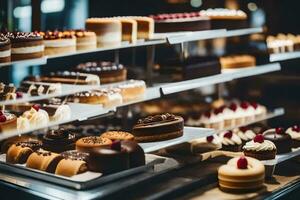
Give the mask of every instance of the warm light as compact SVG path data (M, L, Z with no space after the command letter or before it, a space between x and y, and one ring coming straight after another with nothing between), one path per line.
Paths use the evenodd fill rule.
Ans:
M252 2L250 3L248 3L248 9L251 11L256 11L258 8L256 4Z
M64 10L65 4L65 0L44 0L43 2L42 0L41 7L41 11L44 13L49 13L60 12Z
M191 0L190 3L192 7L200 7L202 4L202 0Z

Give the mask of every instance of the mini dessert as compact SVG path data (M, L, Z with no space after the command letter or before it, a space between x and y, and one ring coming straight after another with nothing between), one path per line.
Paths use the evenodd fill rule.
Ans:
M94 149L90 151L90 155L88 159L88 166L91 171L92 171L100 172L104 174L109 174L114 173L128 169L129 169L129 155L126 150L127 149L123 148L120 141L116 141L109 145L111 146L106 148Z
M123 17L119 17L116 19L120 20L120 21L122 25L122 41L127 41L134 44L137 40L137 21L129 18Z
M83 30L76 30L75 29L74 34L76 37L76 49L77 51L81 51L92 50L97 48L97 38L95 32Z
M300 147L300 127L298 125L294 125L296 126L293 126L289 128L286 130L286 134L290 135L293 141L292 142L292 148L293 146L295 148Z
M77 139L76 146L76 150L80 151L81 152L89 152L95 149L99 149L107 147L111 145L112 143L112 141L110 139L96 136L88 136L90 137L85 137L78 140Z
M215 110L215 112L212 112L208 111L204 113L201 117L201 122L205 128L210 128L218 130L220 130L224 129L224 122L222 113L218 112L218 110Z
M134 19L137 23L137 38L140 39L148 40L152 38L153 38L154 32L154 21L153 19L149 17L137 16L131 16L127 18Z
M156 115L147 117L143 119L139 119L137 123L133 128L132 133L135 137L135 140L139 142L150 142L167 140L179 137L183 135L184 122L182 117L167 113L166 114Z
M101 84L118 82L123 81L125 81L127 77L127 69L121 64L112 63L112 62L101 61L99 62L89 62L81 64L80 64L76 67L76 71L80 72L81 73L85 73L98 75L101 80Z
M141 166L145 165L145 155L144 151L137 143L137 142L130 140L123 140L119 143L121 143L121 148L124 148L129 156L129 168L132 168Z
M231 131L223 131L225 132L221 132L220 135L219 135L222 142L222 150L227 151L239 152L241 149L242 145L242 141L239 136L234 133Z
M117 46L121 45L122 37L122 25L120 21L120 20L112 18L90 18L86 20L86 29L95 32L97 36L97 43L98 47L106 47Z
M22 164L26 163L27 160L30 155L35 151L42 147L42 143L39 141L35 140L31 140L31 141L22 142L18 142L15 144L11 145L6 153L6 162L13 164Z
M245 119L246 122L250 122L255 120L255 110L248 102L244 101L240 103L240 107L242 108L244 113Z
M198 12L193 12L189 13L180 13L160 14L149 17L152 17L155 21L155 32L162 33L168 32L189 31L196 31L209 30L211 27L209 18L205 16L200 16L202 15Z
M246 157L242 156L243 157L239 157L233 158L228 161L226 165L222 165L218 170L218 174L219 184L221 190L227 192L239 192L237 193L255 191L261 189L263 185L265 177L265 167L261 162L256 159L250 157Z
M61 85L62 84L56 83L39 83L23 81L20 86L19 91L29 94L32 96L36 96L52 94L60 94L62 90Z
M297 49L299 48L299 38L295 36L282 34L278 34L277 36L268 36L266 41L269 53L274 54L279 53L292 52Z
M292 139L290 135L286 133L285 132L283 128L274 128L276 129L272 129L266 130L263 134L265 139L268 140L272 141L275 145L277 149L277 154L281 154L290 152L291 151L292 143Z
M71 151L67 151L60 154L63 158L58 164L55 171L55 174L69 177L86 172L88 169L86 161L89 155L90 154L74 151L75 150Z
M248 55L234 55L230 56L222 57L221 56L220 61L222 69L235 69L251 67L255 67L256 65L256 59L254 56Z
M247 142L248 142L253 139L256 135L255 132L250 129L246 127L241 127L236 130L234 132L241 138L243 145Z
M126 82L117 86L121 91L121 93L124 102L127 102L139 100L144 98L144 96L146 88L145 82L141 80L130 80Z
M17 136L11 137L2 141L1 144L1 153L6 154L10 146L19 142L36 141L37 139L37 137L36 136L28 135L20 135L22 136Z
M123 100L123 99L120 93L120 90L116 88L112 89L104 89L96 90L85 92L76 93L73 98L73 100L74 102L90 104L100 104L104 106L102 107L109 108L114 107L122 104Z
M134 140L134 136L130 133L122 131L108 131L106 132L102 134L101 133L101 137L107 138L113 141L116 140L122 140L120 141L127 140Z
M3 132L8 132L16 129L17 127L17 117L13 114L12 114L4 111L0 111L0 133Z
M40 33L43 37L45 48L45 55L51 56L61 54L65 54L72 53L76 52L76 38L71 32L67 31L62 32L60 31L48 31L46 32L42 32Z
M266 116L267 114L267 108L264 106L255 102L250 102L250 106L252 106L253 107L255 111L254 110L255 114L255 118L258 118L259 119Z
M10 41L4 34L0 33L0 63L4 63L12 61L11 60L11 43Z
M26 167L43 171L51 173L54 173L58 164L63 158L60 154L58 154L40 149L33 153L29 156L26 163Z
M69 150L71 150L75 149L75 143L77 139L76 136L76 134L70 131L61 128L57 130L49 130L46 135L43 136L43 149L47 150L52 152L59 153Z
M61 104L63 105L46 105L42 106L43 111L44 110L48 113L49 119L52 122L63 122L68 120L71 119L71 115L72 115L70 106L65 104Z
M16 87L12 84L7 85L1 82L0 83L0 101L11 100L15 100L17 96L16 91Z
M58 72L49 74L51 75L45 76L30 76L25 79L25 80L39 82L58 83L68 84L85 85L100 85L100 81L99 77L93 74L88 74L76 72L65 71L63 72Z
M5 35L9 38L11 42L11 59L14 61L18 60L31 59L43 57L44 53L44 49L43 40L42 36L38 33L30 32L29 33L23 32L9 32Z
M235 120L235 125L238 126L239 126L245 123L246 119L245 113L242 108L235 103L231 103L229 107L229 109L231 109L234 113L234 117L236 121Z

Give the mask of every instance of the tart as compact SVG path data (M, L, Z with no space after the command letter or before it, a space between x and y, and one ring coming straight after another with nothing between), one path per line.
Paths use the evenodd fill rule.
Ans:
M113 141L118 140L134 140L134 136L131 133L122 131L108 131L103 133L102 132L101 137L107 138Z

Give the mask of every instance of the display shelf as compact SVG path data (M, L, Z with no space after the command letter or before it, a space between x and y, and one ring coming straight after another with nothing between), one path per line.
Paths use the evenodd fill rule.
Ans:
M297 51L295 52L280 53L274 54L270 54L270 62L275 62L288 60L300 58L300 51Z
M227 31L224 37L232 37L239 36L248 35L252 34L259 33L263 32L263 28L261 27L256 27L254 28L247 28L243 29L231 30L227 30Z
M22 66L26 67L30 66L39 65L43 65L47 64L47 57L45 56L41 58L31 59L16 61L4 63L0 63L0 68L7 66L11 66L15 65L19 67Z
M293 148L291 152L282 154L276 155L275 159L271 160L268 160L262 161L265 166L274 166L281 163L282 162L289 160L300 155L300 148Z

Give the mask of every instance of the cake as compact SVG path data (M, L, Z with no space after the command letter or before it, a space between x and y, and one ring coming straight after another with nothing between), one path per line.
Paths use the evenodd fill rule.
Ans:
M146 89L146 85L144 81L140 80L129 80L117 86L121 91L121 94L123 98L123 101L126 102L135 101L143 99L145 94Z
M74 150L75 148L75 143L77 139L76 134L70 131L60 128L61 129L53 130L49 130L46 135L44 135L42 140L43 142L43 149L47 150L52 152L59 153L69 150Z
M255 118L258 118L259 119L266 116L267 114L267 108L264 106L255 102L250 102L250 106L252 106L254 108L255 112Z
M299 49L299 38L295 36L291 35L279 34L276 36L268 36L266 40L269 53L273 54L289 52L293 52L294 50Z
M243 144L246 144L244 143L248 142L253 139L256 135L256 133L250 129L246 127L239 127L241 128L237 128L237 129L233 131L241 138Z
M277 150L277 154L281 154L290 152L291 151L292 143L292 139L290 135L286 133L285 132L283 128L276 128L274 129L269 129L264 132L263 133L265 139L268 140L272 141L275 145Z
M0 33L0 63L4 63L12 61L11 60L11 43L10 41L4 34Z
M16 130L17 126L17 119L16 115L4 111L0 111L0 133L4 132L8 132L14 130Z
M56 168L58 164L63 158L60 154L55 153L47 151L40 149L33 153L29 156L26 163L26 167L30 168L47 172L51 173L55 173Z
M121 143L121 148L125 149L129 157L129 168L132 168L141 166L145 165L146 161L145 160L145 154L143 149L138 144L138 143L132 140L123 140L119 143Z
M239 136L231 131L224 131L220 133L220 139L222 143L222 150L227 151L239 152L241 149L242 145L242 141Z
M247 122L250 122L255 120L255 115L256 115L254 107L252 107L249 103L249 102L244 101L240 103L240 107L242 108L245 118L246 123Z
M220 110L215 110L215 112L207 111L203 114L202 115L200 121L201 119L201 125L202 123L205 128L211 128L216 130L220 130L224 129L224 123L223 116L221 112L218 111Z
M0 83L0 101L11 100L15 100L17 98L16 91L16 86L15 88L14 84L9 84L7 85L1 82Z
M40 141L34 140L30 140L32 141L18 142L10 146L6 153L6 162L13 164L22 164L26 163L27 160L30 155L35 151L42 147L42 143Z
M61 84L57 83L39 83L23 81L21 84L21 85L18 90L24 93L30 94L32 96L36 96L52 94L59 94L62 92L62 88Z
M80 151L81 152L85 152L89 153L91 151L95 149L99 149L107 147L111 145L112 143L112 141L110 139L97 136L87 136L89 137L84 137L76 141L76 150Z
M149 16L154 19L155 23L155 32L160 33L170 32L191 31L196 31L209 30L211 27L210 20L209 18L205 16L200 16L202 15L198 12L193 12L189 13L177 13L161 14Z
M73 34L76 36L76 49L77 51L81 51L92 50L97 48L97 38L95 32L84 30L75 30Z
M65 32L57 31L49 31L45 32L42 32L40 33L43 37L45 48L45 55L52 56L61 54L65 54L72 53L76 52L76 37L69 31L63 31Z
M235 69L251 67L255 67L256 65L256 59L254 56L248 55L244 54L246 55L235 55L220 57L220 61L222 69Z
M122 64L118 64L111 62L105 61L101 61L99 62L89 62L80 64L76 67L76 71L77 71L81 73L86 73L91 74L98 75L101 81L101 84L119 82L121 81L125 81L127 77L127 70Z
M127 41L134 44L137 42L137 26L138 28L137 22L136 20L125 17L117 17L118 20L120 20L122 27L122 41Z
M229 106L229 110L230 109L234 112L235 124L237 126L239 126L245 124L246 120L246 118L244 110L239 106L235 103L231 103Z
M218 174L219 186L222 191L229 192L239 193L246 192L252 192L260 189L263 187L265 176L265 168L263 164L259 160L249 157L245 157L236 157L229 160L226 164L221 166L218 170Z
M134 140L134 136L131 133L123 131L108 131L103 133L102 132L101 137L107 138L113 141L118 140L122 140L120 141L127 140Z
M76 93L73 98L73 101L78 103L95 104L99 104L106 108L110 108L121 105L123 101L123 99L120 93L120 90L115 88L116 89L102 89L85 92Z
M86 29L95 32L97 36L97 43L98 47L112 47L121 45L122 37L122 25L120 21L120 20L112 18L90 18L86 20Z
M286 130L286 134L290 135L293 141L292 142L292 147L296 148L299 147L300 147L300 127L297 125L293 125L295 126L290 127Z
M38 33L32 32L9 32L5 35L9 38L11 42L11 57L12 61L22 60L27 59L31 59L43 57L44 53L44 47L43 40L42 36Z
M229 128L229 129L235 126L236 126L237 122L237 118L239 117L235 114L235 111L227 106L223 106L221 107L222 109L223 118L224 122L224 126L225 128Z
M183 132L184 122L182 117L167 113L163 114L151 116L141 119L139 119L137 123L133 128L132 133L135 137L135 140L139 142L151 142L167 140L179 137L183 135Z
M255 158L259 160L268 160L275 159L276 153L276 147L274 143L268 140L265 140L263 135L262 134L258 134L250 141L246 143L243 147L243 149L245 156L251 157Z
M44 105L42 106L42 110L45 110L48 114L50 122L63 122L69 120L70 120L72 115L70 106L66 104L57 105L53 105L49 104L51 105Z
M154 21L153 19L149 17L139 16L131 16L127 18L134 19L137 23L137 38L140 39L148 40L153 38L154 32Z

